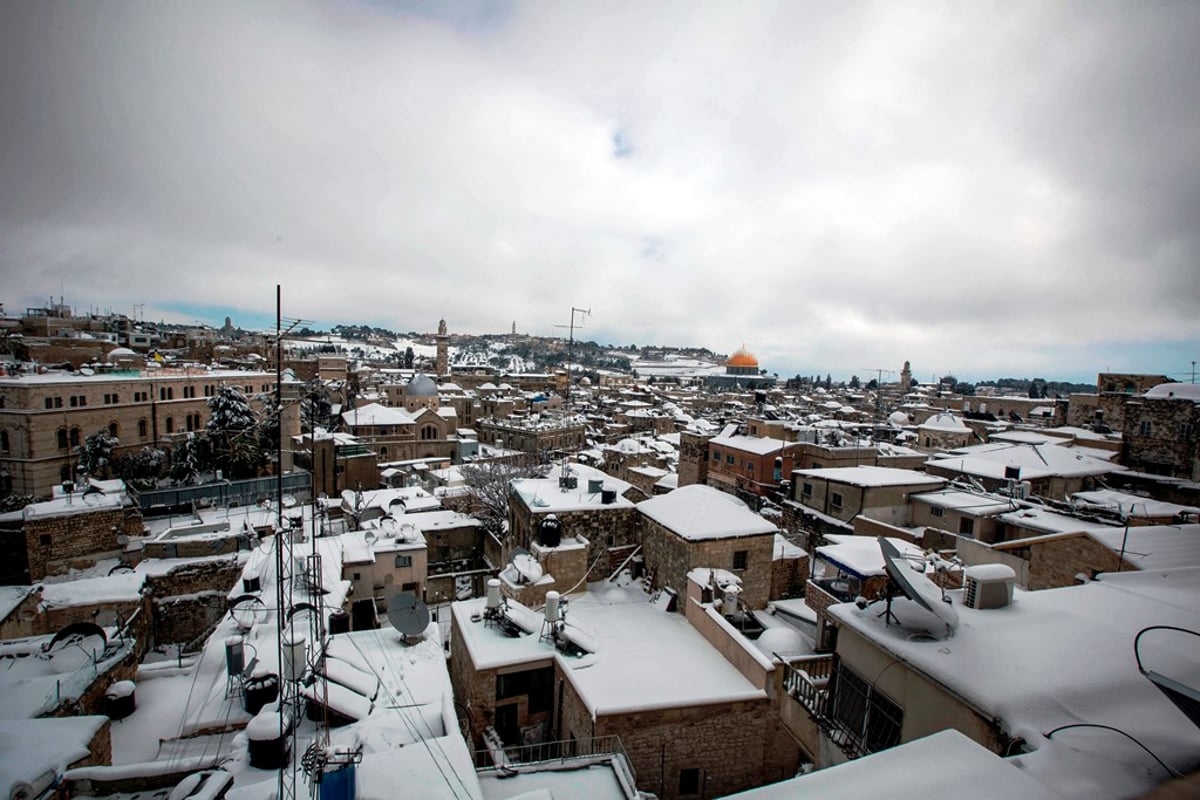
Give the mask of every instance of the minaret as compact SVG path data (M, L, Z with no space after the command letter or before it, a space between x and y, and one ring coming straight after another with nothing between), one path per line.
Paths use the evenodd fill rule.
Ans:
M449 336L446 322L443 318L439 323L436 339L436 372L439 377L444 377L449 375L448 353L448 346Z
M904 363L900 376L900 385L901 393L907 393L911 386L912 375L910 362L907 359Z

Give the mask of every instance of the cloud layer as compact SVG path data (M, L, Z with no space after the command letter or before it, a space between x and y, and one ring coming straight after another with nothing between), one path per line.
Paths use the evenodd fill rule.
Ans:
M773 371L851 373L912 361L919 374L1088 376L1105 367L1183 372L1200 349L1200 6L1185 3L819 4L571 3L156 4L47 2L0 7L0 271L10 307L39 303L65 285L68 302L124 310L145 302L147 319L181 307L270 312L276 283L283 283L286 316L423 330L445 316L455 331L553 333L573 305L593 308L586 335L601 341L703 345L727 352L744 343Z

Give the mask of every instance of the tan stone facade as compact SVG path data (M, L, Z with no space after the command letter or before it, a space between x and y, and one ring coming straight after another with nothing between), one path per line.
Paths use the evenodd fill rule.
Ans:
M88 436L103 429L120 440L116 456L149 446L169 449L184 433L203 429L210 416L207 401L224 384L238 386L248 397L274 391L276 378L272 373L165 369L150 372L100 374L91 376L39 375L0 379L0 492L49 497L52 487L74 476L77 463L76 449Z
M708 479L709 459L708 443L710 436L685 431L680 433L680 453L678 470L679 476L678 485L706 484Z
M742 601L751 608L763 608L770 598L773 575L772 552L775 532L745 536L736 536L689 541L657 522L643 515L641 520L643 551L646 568L654 575L653 588L670 587L681 595L686 591L688 571L704 567L728 570L743 580Z

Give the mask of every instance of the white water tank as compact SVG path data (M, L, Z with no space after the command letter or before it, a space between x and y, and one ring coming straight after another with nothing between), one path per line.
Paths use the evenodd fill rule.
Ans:
M556 622L559 618L559 612L560 594L556 591L552 590L546 593L545 614L545 621L551 623Z
M488 580L487 584L486 601L486 609L498 609L501 604L501 592L500 594L501 582L499 579L493 578Z
M283 642L283 671L285 680L296 681L301 679L305 671L307 659L307 638L301 634L293 636L285 636Z

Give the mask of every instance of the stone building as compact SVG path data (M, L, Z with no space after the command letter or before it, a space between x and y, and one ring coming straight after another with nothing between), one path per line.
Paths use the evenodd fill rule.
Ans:
M479 443L534 454L569 453L576 452L586 446L586 425L571 418L523 418L509 417L502 420L493 418L481 421L477 426Z
M1150 389L1140 396L1129 398L1125 405L1125 420L1123 435L1122 463L1133 470L1200 482L1200 384L1164 383Z
M342 413L341 425L362 444L371 449L379 463L425 458L452 458L457 451L456 434L458 425L451 409L420 407L412 412L375 403L369 403ZM379 484L377 477L372 486Z
M644 561L654 587L668 587L681 595L686 589L688 572L698 568L715 568L727 570L743 581L742 600L750 609L763 608L770 599L776 526L751 511L741 500L708 486L691 485L681 488L638 504Z
M681 431L680 436L679 479L679 485L707 484L709 465L709 442L712 436L691 431Z
M563 538L580 537L590 542L588 563L594 565L593 580L605 579L630 556L641 542L637 509L625 495L631 485L581 464L571 464L566 475L555 469L552 477L516 479L512 482L508 508L509 531L506 549L519 546L529 550L535 540L541 521L551 515L557 517Z
M945 486L945 479L913 471L883 467L862 466L855 467L797 470L793 472L793 500L827 517L846 523L862 514L881 522L904 525L908 517L908 498L910 494L929 491Z
M740 650L742 667L708 638L685 614L664 613L641 591L607 586L565 599L567 612L560 626L521 604L506 600L501 613L489 617L484 598L453 604L452 613L451 676L457 700L465 707L476 747L490 737L505 744L563 742L585 753L617 738L638 775L638 786L666 800L721 796L794 774L800 752L783 727L778 713L777 670ZM709 622L704 613L691 615L702 625Z
M974 436L972 429L966 425L961 418L945 412L940 412L929 417L918 426L919 446L929 449L940 450L958 448L968 445L972 440Z
M274 373L199 369L160 369L146 372L100 372L93 374L44 373L0 378L0 494L12 493L48 497L54 486L76 477L77 450L87 436L102 430L121 441L113 453L118 456L147 446L169 449L188 432L202 431L210 416L207 400L223 385L237 386L248 398L275 391Z
M708 454L707 484L733 494L765 496L779 489L781 483L791 475L797 444L773 438L739 434L736 426L729 425L717 436L707 441Z
M62 574L73 568L85 568L104 558L118 557L123 553L128 536L141 536L143 529L141 514L121 491L113 494L95 493L75 493L44 502L31 504L21 511L20 529L11 526L1 532L0 551L4 560L4 582L9 583L26 583L40 580L48 575Z

